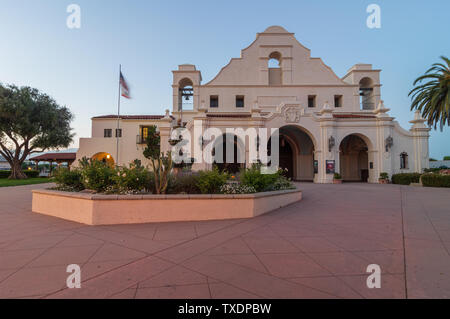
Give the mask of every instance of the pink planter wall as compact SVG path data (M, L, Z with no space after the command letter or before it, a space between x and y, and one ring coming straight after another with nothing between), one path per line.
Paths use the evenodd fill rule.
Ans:
M95 195L43 190L34 190L33 195L33 203L32 208L33 212L60 218L89 225L105 225L189 221L219 220L249 218L261 215L302 200L302 191L294 190L244 195L136 195L128 196L106 195Z

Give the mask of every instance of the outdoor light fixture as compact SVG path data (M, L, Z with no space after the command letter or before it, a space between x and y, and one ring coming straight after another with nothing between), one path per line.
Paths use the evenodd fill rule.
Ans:
M386 138L385 144L386 150L386 152L390 152L389 151L392 147L394 144L394 142L392 136L388 136L390 137Z
M333 136L332 135L329 139L328 143L329 145L329 152L331 152L335 145L335 140Z

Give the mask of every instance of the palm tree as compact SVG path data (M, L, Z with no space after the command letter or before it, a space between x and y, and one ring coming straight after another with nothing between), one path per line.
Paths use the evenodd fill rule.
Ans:
M422 76L416 79L414 83L415 87L409 94L414 99L410 110L419 110L424 118L428 120L428 124L437 128L438 123L442 131L445 124L450 125L450 61L447 57L441 56L444 63L436 63ZM431 80L426 83L416 86L416 85L425 80Z

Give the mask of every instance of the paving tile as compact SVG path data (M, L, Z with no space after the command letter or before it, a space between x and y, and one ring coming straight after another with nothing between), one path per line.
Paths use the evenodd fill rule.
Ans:
M405 283L403 275L397 275L381 274L381 288L376 288L370 289L367 285L367 280L368 276L340 276L339 278L345 282L365 298L368 299L403 299L406 297L405 292Z
M269 255L262 254L258 255L259 258L269 271L273 275L281 278L304 277L318 276L331 275L330 272L325 269L315 262L305 254L301 253L290 253L288 254L267 254Z
M89 260L101 246L102 245L88 245L84 246L64 247L58 247L52 248L47 250L38 257L28 264L26 267L33 267L52 266L56 265L67 266L72 264L76 264L81 265Z
M30 262L42 254L46 249L32 249L29 250L5 251L1 252L0 265L0 270L9 269L17 269L26 266Z
M324 277L317 277L293 278L289 280L312 288L314 288L323 291L340 298L347 299L359 299L364 298L360 294L347 284L341 279L336 277L330 276Z
M139 288L165 287L183 285L188 285L207 284L208 282L207 277L201 274L195 272L191 270L179 266L175 266L157 275L139 283Z
M249 237L244 239L244 240L253 252L258 254L271 253L280 253L297 252L300 250L288 241L280 237L258 238L253 237Z
M206 284L202 284L200 285L176 286L153 288L146 288L138 289L136 293L136 299L207 299L211 298L208 285Z
M66 287L66 280L69 275L66 271L66 267L62 266L53 266L49 267L25 268L20 270L0 283L0 298L16 298L47 294L51 293Z
M135 250L123 247L113 244L106 244L102 246L90 260L90 262L114 261L119 260L124 260L141 258L146 256L146 254L139 252Z
M214 283L209 285L211 293L212 298L215 299L229 299L233 300L238 299L260 299L260 297L245 291L224 283Z
M215 256L216 259L220 260L225 262L232 263L252 269L259 272L268 273L267 269L257 256L252 254L240 254L238 255L231 255Z
M349 252L332 252L330 253L308 253L307 255L318 264L330 272L335 275L346 275L365 274L368 266L371 264L362 258L355 255Z

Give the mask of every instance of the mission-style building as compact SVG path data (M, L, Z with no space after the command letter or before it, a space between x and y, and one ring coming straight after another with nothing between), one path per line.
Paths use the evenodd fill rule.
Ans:
M350 68L346 75L340 79L320 58L312 58L309 50L299 43L293 34L278 26L272 26L257 35L256 40L241 52L241 58L234 58L208 83L202 84L202 74L194 65L182 64L173 73L173 110L163 115L120 116L120 130L117 130L117 115L100 116L92 119L92 138L81 138L76 160L86 157L107 161L112 164L126 165L136 159L146 162L142 154L149 126L157 125L161 138L161 151L170 150L169 138L173 128L181 125L194 133L194 121L202 123L203 128L220 128L225 135L226 128L278 128L280 133L280 167L285 168L292 179L300 181L313 181L317 183L333 183L334 172L341 174L344 181L355 181L377 183L381 173L421 172L429 166L429 129L417 112L408 131L403 129L388 113L381 96L380 70L372 68L371 64L357 64ZM234 145L235 151L245 156L246 160L244 164L232 163L222 164L221 168L235 170L244 166L250 166L248 144L236 139ZM212 164L194 163L193 170L211 169ZM117 140L119 136L119 155L117 160Z

